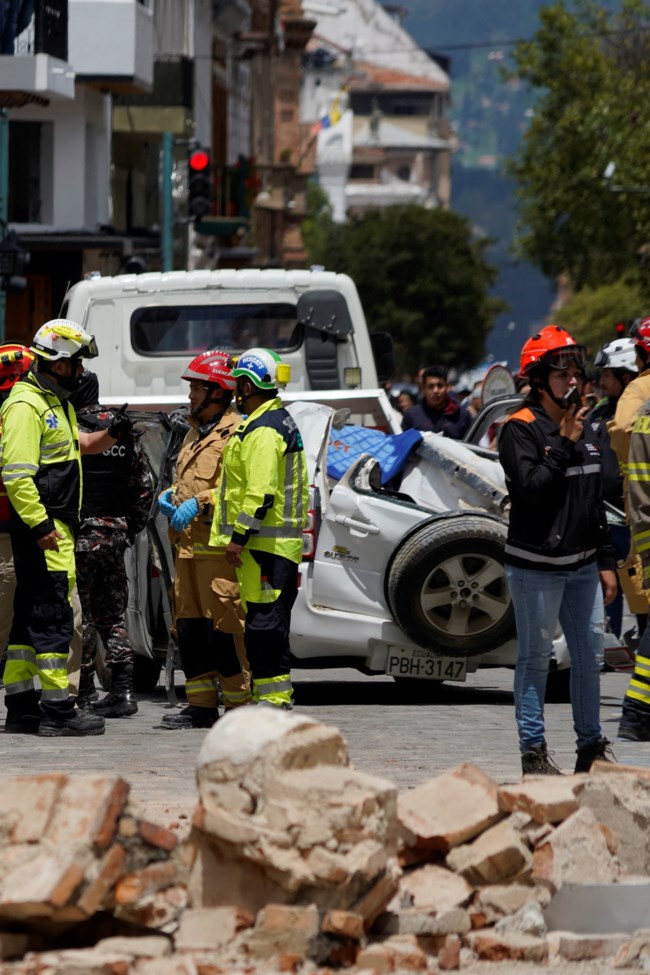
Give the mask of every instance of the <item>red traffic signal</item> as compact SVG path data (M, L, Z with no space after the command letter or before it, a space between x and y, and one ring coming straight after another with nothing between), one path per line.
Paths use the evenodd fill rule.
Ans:
M617 322L615 326L615 330L617 337L624 337L627 333L627 326L626 322L622 321L623 322Z
M199 220L210 212L212 203L211 168L210 154L203 148L195 148L188 153L188 212L191 219Z

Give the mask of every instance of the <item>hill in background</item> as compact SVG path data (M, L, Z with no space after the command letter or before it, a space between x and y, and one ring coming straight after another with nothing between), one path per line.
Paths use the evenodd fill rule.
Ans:
M513 186L503 173L503 159L513 154L525 129L533 100L530 92L518 82L504 82L499 71L507 63L513 40L532 37L539 24L538 13L545 0L406 0L407 13L402 24L424 50L451 58L452 100L450 115L456 127L460 148L453 160L452 208L469 217L476 228L497 241L489 252L489 260L499 268L499 278L493 292L508 301L511 311L499 316L488 339L487 352L497 360L507 359L511 368L516 368L521 345L548 316L554 296L554 284L526 262L514 262L512 245L517 217L513 197Z

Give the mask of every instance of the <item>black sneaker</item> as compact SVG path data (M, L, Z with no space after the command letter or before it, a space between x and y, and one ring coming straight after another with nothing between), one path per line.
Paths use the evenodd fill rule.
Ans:
M650 741L650 709L643 708L643 710L630 706L626 699L623 706L621 719L618 732L618 737L628 740L637 741Z
M106 718L117 718L130 716L138 713L138 704L131 691L119 692L112 691L91 707L95 714L100 715Z
M6 717L4 731L11 734L28 734L35 735L39 733L39 728L41 721L41 715L14 713L8 711Z
M55 718L46 716L42 717L38 732L39 736L51 737L68 736L92 736L105 734L105 721L103 717L75 709L64 716Z
M175 714L164 715L161 720L161 727L167 730L179 730L197 728L210 728L218 719L219 713L217 708L198 707L193 705L188 705L179 712Z
M524 775L528 774L537 775L562 775L563 773L553 760L549 754L545 743L532 747L521 755L522 771Z
M577 758L574 773L589 772L593 763L598 760L610 763L615 763L616 759L611 749L609 741L605 738L601 737L596 741L577 748Z

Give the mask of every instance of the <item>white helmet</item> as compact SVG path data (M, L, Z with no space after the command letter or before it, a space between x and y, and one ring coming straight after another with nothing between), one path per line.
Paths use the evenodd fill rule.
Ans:
M238 359L232 371L232 375L235 379L239 377L245 377L249 379L259 388L265 390L272 390L280 386L286 386L290 379L290 366L282 361L279 355L272 350L257 347L244 352Z
M30 349L36 356L49 360L71 359L75 357L92 358L98 356L98 351L95 338L73 321L65 319L57 319L46 322L36 333Z
M609 368L615 370L622 370L636 374L638 370L636 363L636 348L634 339L630 337L622 337L601 346L594 360L594 366L598 368Z

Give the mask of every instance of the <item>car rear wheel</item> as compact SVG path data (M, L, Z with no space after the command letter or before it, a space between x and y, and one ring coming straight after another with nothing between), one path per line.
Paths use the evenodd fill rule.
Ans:
M395 556L389 570L387 593L390 607L400 628L420 646L455 655L474 656L494 649L515 636L514 614L505 572L503 557L506 535L506 525L480 515L434 521L409 538Z

